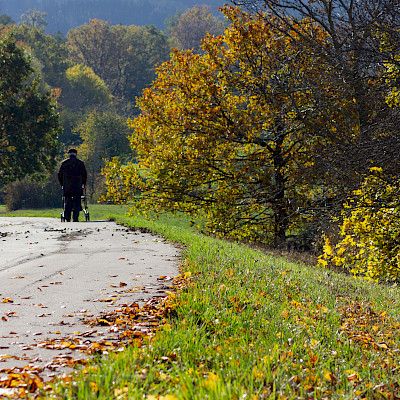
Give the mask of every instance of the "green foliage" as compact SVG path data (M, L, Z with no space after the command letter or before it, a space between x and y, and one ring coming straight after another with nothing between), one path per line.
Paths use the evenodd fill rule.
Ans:
M51 170L54 166L57 149L57 135L59 131L59 122L54 103L49 94L40 90L40 79L33 71L30 61L22 49L18 47L13 39L7 38L0 41L0 186L11 181L22 178L28 174L45 172Z
M326 238L324 252L319 259L320 265L338 267L350 271L352 274L376 281L391 282L400 282L400 208L398 199L400 195L400 180L386 176L381 168L371 168L371 174L364 181L358 190L354 191L353 196L346 204L342 213L343 221L340 228L340 240L338 244L332 245L330 239Z
M76 147L80 145L82 141L78 132L77 131L77 127L81 121L83 115L79 112L75 112L71 110L64 106L60 111L60 122L63 128L63 129L58 138L60 142L63 146L65 151L67 147Z
M112 100L111 94L105 82L98 76L94 72L91 68L84 65L79 64L66 69L66 79L69 84L62 95L62 103L75 112L83 112L89 109L107 107Z
M5 186L5 204L8 210L11 211L22 209L39 209L53 207L61 207L62 203L61 198L62 194L59 185L56 174L53 175L44 180L35 180L32 178L25 178L20 181L15 181Z
M13 25L10 29L6 30L4 34L12 34L18 43L26 49L37 62L40 71L42 75L42 79L51 87L63 87L65 80L65 71L69 66L67 49L64 40L59 36L46 34L42 29L29 25L21 24L23 25Z
M154 76L154 67L166 59L169 52L167 41L163 34L158 30L152 27L126 26L119 25L113 26L105 21L95 19L84 25L74 29L68 33L68 45L72 62L83 64L93 69L93 71L105 81L114 96L125 101L131 101L135 95L140 94L141 90L149 84Z
M141 171L138 170L138 165L132 162L130 162L123 164L118 157L115 157L105 163L105 168L101 171L105 178L105 182L107 190L107 194L103 197L105 201L112 199L113 204L123 205L130 204L139 197L140 193L137 188L137 178L138 174L141 175Z
M77 129L83 142L79 149L79 153L85 162L89 178L89 187L90 194L92 197L98 188L98 183L102 181L100 177L100 172L104 165L105 161L117 156L124 158L133 153L130 151L128 138L129 130L126 119L112 112L100 112L92 111L84 117Z

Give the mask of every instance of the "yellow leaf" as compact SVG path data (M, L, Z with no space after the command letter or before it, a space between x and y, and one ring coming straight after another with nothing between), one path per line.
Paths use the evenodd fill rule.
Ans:
M226 275L229 277L233 277L235 273L234 269L230 268L226 270Z
M208 376L203 385L205 387L211 390L215 389L219 380L219 376L212 372L208 374Z
M335 376L334 375L331 371L325 370L323 374L324 378L329 382L332 382L336 380Z
M128 387L126 387L119 389L115 389L114 391L114 395L115 397L123 395L123 394L128 393Z
M90 382L89 385L91 389L93 392L97 392L99 390L96 382Z
M252 372L253 376L256 380L260 380L264 378L264 374L263 371L260 370L256 367L254 367Z

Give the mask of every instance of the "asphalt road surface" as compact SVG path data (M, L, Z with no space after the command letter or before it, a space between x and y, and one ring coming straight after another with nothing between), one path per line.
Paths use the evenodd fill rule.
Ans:
M105 310L134 302L142 303L154 296L162 296L164 290L168 288L168 280L178 274L179 250L159 237L128 230L111 222L71 223L62 223L54 219L36 218L0 218L0 371L27 364L48 365L55 356L66 357L73 352L69 349L51 350L39 347L44 341L84 332L90 337L90 328L83 321L99 315ZM95 329L96 335L102 335ZM54 368L49 368L49 374Z

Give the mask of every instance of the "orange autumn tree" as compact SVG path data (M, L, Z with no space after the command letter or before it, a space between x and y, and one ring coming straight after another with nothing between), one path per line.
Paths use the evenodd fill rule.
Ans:
M114 159L104 171L107 181L109 197L118 202L132 200L140 209L177 210L206 214L209 228L212 232L237 238L262 240L281 245L286 242L288 231L299 220L300 212L312 197L310 178L314 164L313 157L321 148L332 144L338 140L350 140L357 133L343 111L350 115L353 103L341 89L336 73L310 52L300 48L298 35L293 31L289 38L265 22L264 16L252 16L232 7L224 7L224 13L231 23L222 36L204 38L202 56L188 51L174 51L170 60L159 67L154 85L145 91L138 103L142 113L130 123L133 130L131 144L137 155L138 163L122 166ZM297 29L313 30L318 40L325 40L323 33L305 20Z

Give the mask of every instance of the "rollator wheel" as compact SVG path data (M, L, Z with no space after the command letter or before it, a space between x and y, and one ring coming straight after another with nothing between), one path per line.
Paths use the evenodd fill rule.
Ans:
M65 219L62 213L61 215L61 222L65 222Z
M90 221L90 217L89 213L86 213L85 216L85 221L88 222Z

